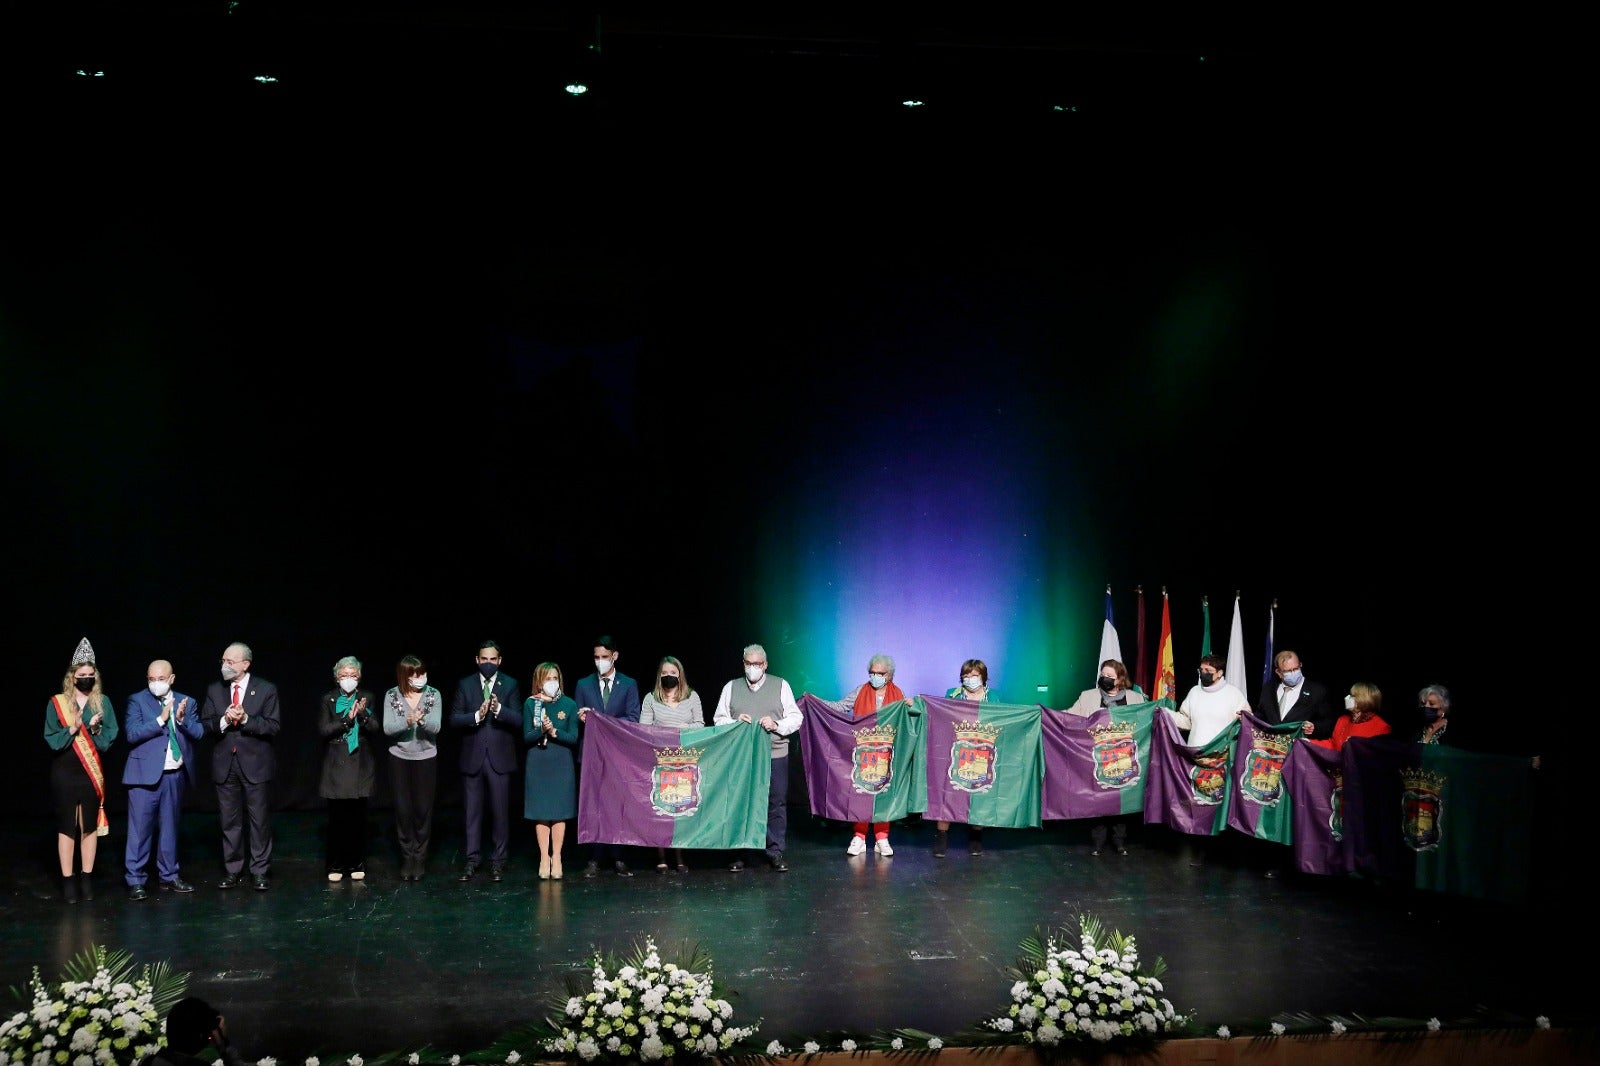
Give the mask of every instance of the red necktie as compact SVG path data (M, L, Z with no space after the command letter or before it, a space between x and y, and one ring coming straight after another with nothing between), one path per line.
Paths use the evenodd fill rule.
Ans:
M240 685L235 681L232 691L232 707L240 707Z

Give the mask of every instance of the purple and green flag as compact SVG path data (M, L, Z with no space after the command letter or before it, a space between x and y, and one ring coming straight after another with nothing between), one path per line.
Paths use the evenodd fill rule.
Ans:
M1157 709L1173 707L1169 699L1103 709L1085 717L1066 712L1048 711L1042 715L1042 742L1044 761L1041 813L1045 820L1079 819L1139 812L1144 808L1146 780L1150 763L1150 737Z
M1345 851L1342 812L1343 759L1341 754L1316 744L1295 743L1284 766L1284 778L1293 806L1292 845L1295 869L1303 873L1337 876L1349 873L1348 858Z
M578 841L661 847L717 849L759 849L765 846L768 796L772 762L770 737L757 725L742 722L686 730L634 723L603 715L588 716L579 794Z
M1239 722L1232 723L1204 747L1190 747L1184 744L1174 718L1169 714L1158 714L1151 733L1150 750L1150 772L1145 791L1144 820L1146 824L1158 824L1186 834L1208 836L1219 834L1227 825L1232 796L1230 783L1234 749L1239 735Z
M1526 901L1536 796L1529 757L1483 754L1437 745L1423 745L1379 737L1350 739L1343 749L1343 824L1346 846L1353 868L1363 874L1398 881L1422 889L1512 903Z
M803 715L800 744L812 815L845 822L888 822L925 809L927 805L926 770L924 756L924 709L911 698L890 703L871 715L858 717L808 693L798 700Z
M1041 826L1040 802L1043 765L1041 738L1042 706L987 703L922 695L916 700L926 708L926 744L927 818L996 828L1036 828Z
M1272 725L1247 712L1239 718L1239 734L1232 776L1235 795L1228 814L1228 827L1247 835L1284 845L1292 843L1294 797L1285 780L1286 763L1292 750L1300 745L1302 728L1299 722L1278 726Z

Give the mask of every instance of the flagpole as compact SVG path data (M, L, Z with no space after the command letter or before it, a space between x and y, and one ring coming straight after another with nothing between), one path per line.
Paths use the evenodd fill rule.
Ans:
M1137 597L1137 628L1135 648L1135 655L1134 682L1149 699L1151 693L1149 670L1145 650L1145 631L1146 627L1145 604L1142 585L1136 585L1135 590Z

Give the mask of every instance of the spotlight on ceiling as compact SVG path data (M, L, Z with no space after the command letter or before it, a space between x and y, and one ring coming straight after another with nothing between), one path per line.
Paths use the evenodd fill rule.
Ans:
M581 96L588 92L588 86L582 83L570 83L565 86L565 91L572 96Z
M916 108L924 106L924 102L919 99L906 99L901 102L903 107L910 108Z
M253 79L256 83L263 84L274 84L279 81L275 76L265 75L256 75Z

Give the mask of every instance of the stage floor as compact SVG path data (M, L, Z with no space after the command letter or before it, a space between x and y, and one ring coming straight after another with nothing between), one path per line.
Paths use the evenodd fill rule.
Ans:
M963 829L953 828L948 858L931 857L932 826L912 820L893 829L894 858L845 857L849 827L793 816L786 875L759 864L732 874L722 853L690 853L687 875L659 875L637 850L634 877L584 879L582 859L569 853L563 882L540 882L530 824L517 823L512 864L503 883L456 881L461 841L459 811L445 809L428 877L419 884L400 883L383 811L372 812L373 843L366 882L329 884L322 869L322 812L279 812L272 889L220 891L216 814L186 814L181 853L194 895L125 899L120 818L103 842L94 902L61 903L48 815L0 826L5 853L0 985L22 987L36 963L50 980L70 958L96 943L129 950L138 962L165 960L191 974L190 989L222 1009L244 1054L293 1062L306 1055L421 1048L466 1054L535 1019L567 975L585 969L593 948L623 949L649 933L664 949L686 938L709 950L741 1024L760 1018L763 1039L912 1027L948 1036L1006 1003L1017 946L1037 925L1067 923L1083 911L1137 937L1142 957L1167 959L1166 991L1178 1010L1195 1012L1204 1032L1292 1012L1530 1023L1541 1014L1563 1027L1595 1025L1587 956L1564 925L1579 908L1574 881L1551 878L1527 906L1514 907L1412 893L1351 879L1263 877L1250 841L1226 836L1203 866L1190 866L1188 842L1158 828L1137 826L1130 855L1092 858L1084 824L1057 822L1032 831L988 830L982 857L969 856Z

